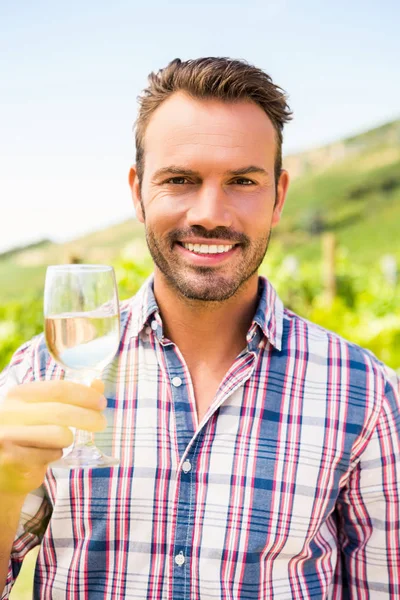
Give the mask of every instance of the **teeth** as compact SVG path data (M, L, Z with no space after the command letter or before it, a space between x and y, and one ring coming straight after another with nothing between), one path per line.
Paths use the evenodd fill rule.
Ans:
M223 253L229 251L234 245L209 245L201 244L183 243L183 246L187 249L193 252L203 254L210 254Z

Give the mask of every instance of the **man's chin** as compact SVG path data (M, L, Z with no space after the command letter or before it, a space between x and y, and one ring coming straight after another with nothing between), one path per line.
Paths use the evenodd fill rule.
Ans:
M176 280L173 282L174 286L185 298L193 301L206 302L221 302L229 299L235 294L240 286L240 284L229 282L220 278L216 278L216 281L206 283L192 282L185 280Z
M234 296L242 287L253 273L246 277L244 276L247 271L246 265L236 265L236 268L229 269L225 266L220 268L201 265L188 265L177 257L173 257L167 262L161 253L151 252L156 268L162 278L167 286L182 297L191 301L204 302L223 302Z

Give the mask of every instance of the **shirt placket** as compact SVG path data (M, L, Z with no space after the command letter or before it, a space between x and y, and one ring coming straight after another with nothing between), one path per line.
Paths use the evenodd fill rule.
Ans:
M161 329L154 324L153 328L163 349L163 354L169 379L171 392L175 415L176 432L179 455L178 482L174 506L174 542L172 548L172 590L169 596L172 600L190 600L190 587L192 546L196 492L196 481L198 454L202 444L208 421L217 408L239 387L250 377L253 368L255 352L259 339L253 332L247 348L238 358L245 362L241 369L240 375L231 387L226 380L216 397L215 401L208 414L208 418L203 421L201 428L196 430L195 401L192 383L182 355L176 345L163 337Z
M190 573L190 540L193 533L193 500L196 482L193 476L196 471L196 453L203 435L203 430L198 432L194 444L193 443L196 432L196 423L194 391L183 357L175 344L163 337L161 324L154 320L151 326L160 344L166 373L169 381L175 418L176 436L179 457L178 464L177 485L172 507L173 515L173 538L170 548L172 587L167 598L175 600L190 600L190 587L189 583Z

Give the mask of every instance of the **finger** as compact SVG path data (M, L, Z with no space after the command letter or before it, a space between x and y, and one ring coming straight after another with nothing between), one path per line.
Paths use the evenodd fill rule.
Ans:
M106 428L107 424L106 420L103 414L96 410L92 410L71 405L51 402L45 403L30 404L21 402L16 402L9 407L3 407L1 413L1 425L22 425L26 426L37 425L58 425L64 427L73 427L93 432L100 431Z
M72 431L67 427L62 427L54 425L30 426L13 425L15 426L0 427L0 447L4 447L8 444L14 444L25 447L41 449L47 449L58 450L70 446L73 442L74 437Z
M103 381L98 379L94 379L92 382L90 387L94 388L94 389L102 395L104 395L104 392L105 386Z
M47 403L56 402L100 410L104 410L104 396L96 389L98 384L96 383L95 387L89 387L82 384L70 381L60 380L54 380L52 381L39 381L27 383L13 387L9 391L7 395L6 401L13 400L19 400L26 403Z
M48 465L46 459L50 458L52 463L55 456L60 456L61 450L51 452L18 446L8 442L5 448L0 448L0 490L8 493L20 495L26 495L30 491L38 487L43 483ZM42 452L47 452L46 456L40 453Z
M64 455L62 449L41 449L34 447L30 447L20 446L15 443L8 442L0 451L0 461L3 466L21 463L26 468L46 465L59 459Z

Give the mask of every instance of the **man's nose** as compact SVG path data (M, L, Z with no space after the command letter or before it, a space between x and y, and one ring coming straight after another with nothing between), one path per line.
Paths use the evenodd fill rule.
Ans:
M200 225L207 229L211 230L220 226L228 227L232 226L232 215L227 196L223 189L220 186L215 185L211 186L205 186L196 194L191 197L191 205L187 212L188 226Z

